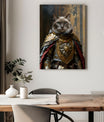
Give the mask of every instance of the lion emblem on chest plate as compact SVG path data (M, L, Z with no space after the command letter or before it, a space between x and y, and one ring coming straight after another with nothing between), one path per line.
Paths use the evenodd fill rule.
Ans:
M57 43L57 53L60 59L66 64L67 64L73 59L74 53L74 46L73 41L63 42L59 40Z

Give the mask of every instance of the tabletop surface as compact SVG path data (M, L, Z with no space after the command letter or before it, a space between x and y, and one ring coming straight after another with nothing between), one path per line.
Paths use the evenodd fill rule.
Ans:
M61 111L104 111L104 95L92 95L88 94L87 96L87 94L83 95L84 94L80 95L76 94L78 95L63 94L65 95L59 95L58 98L58 102L59 104L44 105L40 104L39 106L42 106L50 108ZM2 105L4 104L0 105L0 111L12 111L12 109L11 105Z
M51 105L47 106L47 105L44 107L48 107L53 108L57 110L64 111L104 111L104 95L97 95L83 94L79 94L81 95L77 94L76 95L74 94L75 95L67 94L63 94L65 95L60 95L58 99L58 101L59 105Z
M30 105L45 104L57 104L56 101L56 94L37 94L33 95L28 95L28 99L21 99L19 95L18 95L14 98L9 98L5 95L0 95L0 105L7 105L22 104Z

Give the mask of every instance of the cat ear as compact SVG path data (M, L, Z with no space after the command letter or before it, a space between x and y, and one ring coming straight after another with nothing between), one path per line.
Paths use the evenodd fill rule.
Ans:
M54 22L57 18L55 14L53 14L53 20Z
M69 20L70 20L71 14L69 13L64 17L67 18Z

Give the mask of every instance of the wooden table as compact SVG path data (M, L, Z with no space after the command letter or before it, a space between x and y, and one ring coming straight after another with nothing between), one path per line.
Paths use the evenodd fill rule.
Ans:
M64 95L59 95L58 99L58 103L60 104L54 105L39 105L42 106L54 109L60 111L81 111L79 112L84 111L88 111L89 115L89 122L94 122L94 111L104 111L104 95L71 95L68 94ZM0 111L3 112L12 112L12 108L11 105L0 105Z

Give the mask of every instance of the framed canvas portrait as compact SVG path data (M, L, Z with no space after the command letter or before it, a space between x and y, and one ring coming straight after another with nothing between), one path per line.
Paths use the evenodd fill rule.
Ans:
M86 6L84 5L49 5L41 4L40 7L40 69L85 69L86 67Z

